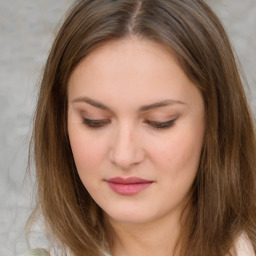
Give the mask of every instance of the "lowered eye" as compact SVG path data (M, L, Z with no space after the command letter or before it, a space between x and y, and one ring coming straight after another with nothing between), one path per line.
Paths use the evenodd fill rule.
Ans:
M111 121L106 119L105 121L105 119L95 120L91 119L83 118L83 125L84 123L87 127L92 128L100 128L105 126L109 124Z
M172 119L174 120L165 121L167 122L162 122L154 121L146 120L146 123L156 129L166 129L171 128L174 124L176 120L177 119Z

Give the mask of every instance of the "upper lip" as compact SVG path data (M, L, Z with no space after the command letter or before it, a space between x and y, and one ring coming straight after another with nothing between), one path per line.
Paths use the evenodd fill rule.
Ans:
M145 183L149 183L154 181L149 180L141 179L143 178L133 177L125 178L119 177L116 177L108 179L106 181L114 183L123 184L128 184Z

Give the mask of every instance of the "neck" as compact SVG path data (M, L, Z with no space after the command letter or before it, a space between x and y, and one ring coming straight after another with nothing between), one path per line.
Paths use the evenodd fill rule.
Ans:
M150 255L161 256L173 256L178 239L180 226L180 215L171 217L169 216L156 220L152 222L131 224L132 223L123 223L117 222L112 219L108 219L113 235L112 256L146 256Z

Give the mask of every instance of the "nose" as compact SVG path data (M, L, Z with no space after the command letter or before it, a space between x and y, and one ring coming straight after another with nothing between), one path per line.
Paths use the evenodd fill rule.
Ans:
M113 141L112 147L110 151L110 160L117 166L123 170L126 170L135 165L137 165L143 161L145 157L145 151L142 146L140 142L139 134L138 133L137 135L135 130L131 128L126 127L122 129L120 128Z

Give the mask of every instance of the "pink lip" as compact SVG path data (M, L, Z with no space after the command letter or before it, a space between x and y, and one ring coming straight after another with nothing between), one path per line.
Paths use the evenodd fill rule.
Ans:
M122 195L134 195L145 189L150 186L153 182L153 181L143 179L135 177L126 178L116 177L106 180L106 181L111 189L115 192Z

